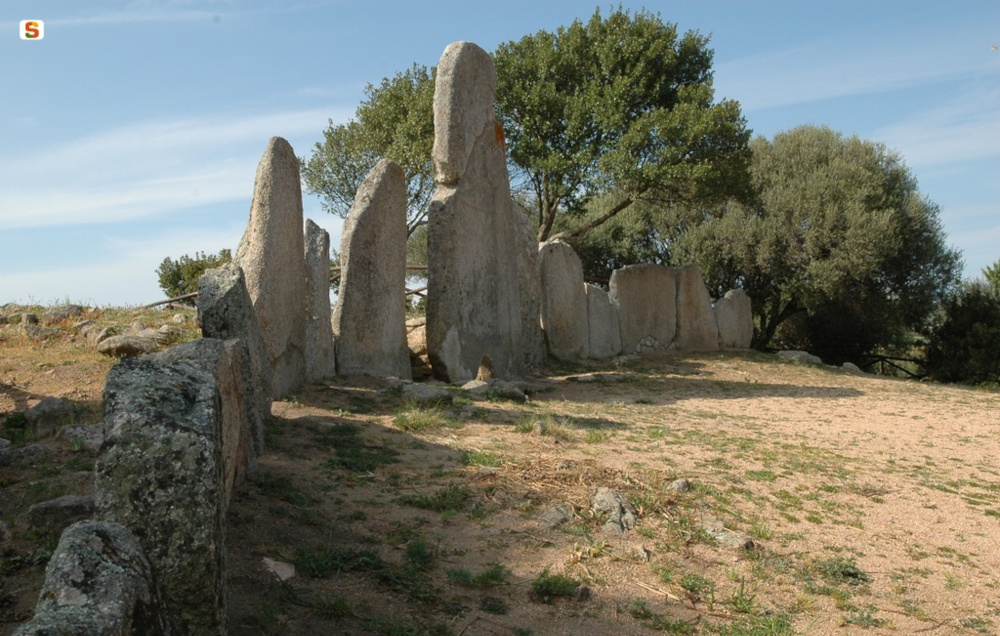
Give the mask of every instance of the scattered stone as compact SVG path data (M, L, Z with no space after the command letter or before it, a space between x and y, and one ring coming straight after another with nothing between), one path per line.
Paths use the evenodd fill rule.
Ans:
M39 443L26 444L26 445L14 448L8 448L0 450L0 466L10 465L16 463L22 463L29 464L54 454L56 451L53 447Z
M570 504L562 503L550 507L544 510L539 517L539 521L542 526L547 529L554 529L567 522L573 518L574 510Z
M310 219L306 221L306 227L304 240L307 277L307 292L309 303L306 321L306 379L310 382L317 382L336 376L336 362L333 333L331 323L330 298L330 241L329 234Z
M21 314L21 325L35 325L39 323L39 317L34 313L27 312Z
M98 342L97 351L109 357L132 357L155 352L160 349L160 344L156 338L134 335L120 335L109 337Z
M40 319L41 323L45 325L49 325L82 315L84 308L79 305L69 304L50 308L43 313Z
M699 524L699 528L720 544L726 546L742 550L749 551L756 548L756 544L750 537L726 528L720 521L713 519L707 519Z
M753 320L751 300L744 290L738 289L728 291L725 296L717 301L714 310L719 333L719 345L723 348L734 348L745 349L750 347L753 334Z
M63 332L54 328L39 326L36 324L26 323L22 325L22 330L28 338L34 341L43 341L61 336Z
M58 534L71 524L91 517L94 512L94 496L67 495L52 500L39 503L30 506L27 513L29 523L33 528Z
M179 325L183 325L187 323L188 317L182 313L178 313L173 315L170 319L172 323Z
M433 385L423 384L406 383L402 385L402 396L405 400L425 405L449 404L453 401L453 397L451 393L445 389Z
M105 340L113 336L118 335L118 329L112 326L103 329L93 338L94 344L99 344Z
M177 633L173 630L149 560L133 534L121 524L86 521L73 525L63 533L46 569L46 575L32 619L15 630L14 636L47 636L55 634L75 634L93 636L128 636L134 634L161 636Z
M590 357L589 342L588 302L581 260L569 244L561 240L553 240L543 244L539 250L539 261L541 285L541 322L548 354L560 360L573 360Z
M461 388L466 391L475 398L484 399L504 399L522 403L527 402L527 397L524 391L517 383L501 380L491 380L487 381L476 379L463 384Z
M669 484L668 488L676 492L681 493L690 491L693 487L690 481L686 479L677 479Z
M494 379L494 368L492 360L488 355L484 355L481 361L475 379L482 381L489 381Z
M567 380L572 381L583 383L590 383L595 382L599 379L597 375L590 373L592 374L584 374L576 376L567 377Z
M223 419L219 409L222 402L215 376L191 363L166 364L148 357L123 359L108 372L104 395L106 440L95 469L96 516L99 520L118 522L135 532L155 571L168 608L181 634L226 634L226 597L225 474L222 464Z
M251 403L256 404L256 416L250 416L249 425L257 457L264 453L264 439L263 422L271 415L271 368L265 345L254 308L245 284L243 271L236 265L229 263L218 268L207 270L199 280L199 294L197 302L198 318L204 338L213 338L225 341L237 339L243 344L243 350L239 360L244 367L241 375L248 380Z
M307 311L306 272L304 255L302 200L298 159L288 141L274 136L269 142L258 166L249 222L232 262L243 269L246 286L257 316L271 368L271 394L274 399L280 399L301 388L305 382L305 326Z
M608 293L601 287L588 283L584 286L587 303L588 343L588 354L591 359L605 359L619 355L622 351L621 333L617 306L612 301Z
M846 372L858 375L865 375L865 372L859 367L855 364L850 362L846 362L841 366Z
M291 564L274 560L266 557L265 556L262 560L266 569L277 577L281 581L288 581L296 576L295 566Z
M712 303L699 268L694 264L674 268L675 273L677 296L676 302L677 322L676 332L672 345L677 348L688 351L714 351L719 349L719 335Z
M37 404L27 410L24 414L28 430L33 432L37 439L48 438L55 434L61 426L72 424L75 416L73 405L65 399L49 396L44 398Z
M610 298L618 309L622 351L629 353L650 353L665 350L673 340L676 332L676 279L674 270L660 265L643 264L627 266L613 271L610 281Z
M787 350L785 351L779 351L776 355L780 358L788 360L798 364L819 365L823 364L821 358L803 351L791 350Z
M429 355L436 377L449 382L463 382L474 378L484 356L490 356L497 379L518 380L544 359L544 346L540 323L541 285L538 275L538 245L530 222L511 199L502 128L496 121L493 106L496 88L496 70L489 54L471 42L456 42L446 47L437 69L434 103L435 137L432 155L437 185L428 211L428 291L427 336Z
M338 372L343 375L396 376L407 379L412 378L407 344L405 283L406 269L406 179L401 166L384 158L368 174L359 189L354 203L344 223L341 244L341 280L338 300L333 316L333 332L337 340L336 356Z
M611 489L604 487L599 487L592 498L591 505L593 512L606 516L605 530L624 533L634 528L637 520L637 513L633 505L621 494Z

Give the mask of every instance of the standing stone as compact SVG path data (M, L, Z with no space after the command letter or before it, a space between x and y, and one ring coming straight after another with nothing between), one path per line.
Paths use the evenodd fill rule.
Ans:
M247 476L257 470L257 455L252 434L254 429L262 426L254 404L249 379L243 373L247 366L242 363L243 347L238 338L225 341L212 338L201 338L146 357L151 360L166 364L189 363L209 373L214 379L219 399L218 411L221 425L219 438L221 467L223 474L224 502L228 505L234 487L244 482Z
M333 332L337 341L336 352L338 372L342 375L365 375L411 379L411 372L405 325L406 317L405 283L406 267L406 181L402 168L391 160L383 159L371 170L360 187L343 227L341 245L341 279L338 301L333 317Z
M557 359L572 360L589 357L589 327L587 301L582 262L569 244L560 239L544 243L539 250L540 277L542 290L541 321L548 353Z
M239 360L243 366L242 375L248 381L251 403L256 406L256 413L248 413L248 425L256 456L264 453L264 436L263 423L271 414L271 368L263 338L241 268L230 262L220 267L207 270L199 280L199 293L197 301L198 317L203 337L223 340L238 339L242 344L243 350Z
M512 380L522 378L530 368L540 363L545 353L539 318L541 306L537 243L529 221L511 199L502 128L495 119L493 105L496 88L496 71L489 54L473 43L459 42L447 46L438 66L434 100L435 139L432 156L438 185L429 207L427 340L429 356L436 376L446 381L463 382L474 378L484 358L491 359L497 378Z
M749 348L753 337L753 320L751 300L743 289L729 290L723 298L717 301L714 310L719 333L719 346L725 348Z
M677 328L673 345L677 348L689 351L714 351L719 349L719 336L711 300L699 269L696 265L686 265L675 268L676 274L677 296L676 308L677 314Z
M306 323L306 377L309 382L316 382L333 377L336 373L335 351L331 322L330 299L330 235L311 220L307 220L305 234L305 260L307 271L307 290L309 301L309 310Z
M255 309L272 369L271 396L278 400L301 388L305 382L306 272L304 258L302 201L298 159L288 141L274 136L269 141L258 167L249 221L233 262L244 270L247 288Z
M676 333L676 279L674 269L659 265L644 264L627 266L613 271L610 281L610 296L618 311L622 350L625 354L664 351L671 345Z
M621 334L617 308L611 301L608 292L598 286L587 283L585 287L586 298L587 302L589 357L595 359L601 359L614 357L622 353Z
M150 561L171 615L182 634L226 634L226 568L224 475L221 458L222 423L219 394L213 374L188 363L166 364L147 358L126 358L109 371L104 392L106 439L95 470L96 520L121 523L135 535Z
M85 521L71 526L64 531L46 569L46 574L32 620L15 629L14 636L48 636L56 634L68 634L94 636L166 636L177 633L172 627L149 560L134 535L122 524Z

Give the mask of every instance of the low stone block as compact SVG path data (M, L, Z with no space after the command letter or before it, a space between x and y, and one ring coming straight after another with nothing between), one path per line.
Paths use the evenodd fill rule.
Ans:
M753 335L753 320L751 300L742 289L728 291L725 296L717 301L714 310L719 333L719 345L724 348L749 348L751 344Z
M614 357L622 353L621 334L617 307L612 303L608 293L604 289L589 283L584 286L587 302L589 357L595 359L602 359Z
M618 311L622 351L627 354L665 351L673 341L676 334L677 313L676 298L677 290L675 270L661 265L644 264L627 266L613 271L610 281L610 296Z
M51 500L35 504L28 508L28 518L30 525L34 528L49 532L60 533L68 526L78 521L91 518L94 512L94 496L67 495Z

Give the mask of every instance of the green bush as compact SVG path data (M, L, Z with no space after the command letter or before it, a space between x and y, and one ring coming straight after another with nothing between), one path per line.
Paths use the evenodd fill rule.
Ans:
M941 319L931 331L925 357L925 369L932 378L939 381L981 384L991 384L1000 382L1000 293L983 281L973 281L965 284L943 303Z
M206 254L202 252L196 252L193 258L185 254L175 261L169 257L165 258L156 271L161 289L171 298L195 292L198 290L198 280L207 269L215 268L232 261L230 249L223 249L216 255Z

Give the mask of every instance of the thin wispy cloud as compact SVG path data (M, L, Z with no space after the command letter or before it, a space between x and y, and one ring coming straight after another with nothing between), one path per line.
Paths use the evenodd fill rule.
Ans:
M88 223L101 223L141 218L172 209L181 209L250 196L257 162L269 138L276 135L293 140L298 137L316 138L332 116L335 121L347 118L347 109L313 109L231 118L221 116L139 123L101 132L0 163L0 215L8 229ZM309 147L298 147L299 155L308 154Z

